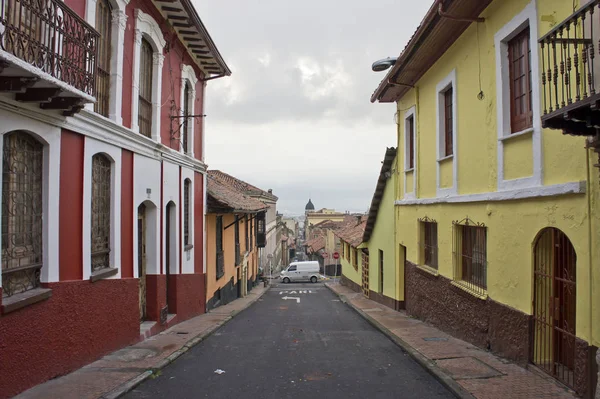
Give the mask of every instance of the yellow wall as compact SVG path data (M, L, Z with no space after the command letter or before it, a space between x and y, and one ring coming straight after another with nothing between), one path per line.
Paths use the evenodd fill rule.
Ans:
M487 291L490 298L528 314L532 314L533 241L540 230L549 226L557 227L567 234L577 253L577 336L597 345L600 338L599 290L591 290L590 282L600 284L600 274L592 267L591 255L600 260L600 227L598 211L598 169L592 169L592 184L587 194L563 195L550 197L488 202L443 203L428 205L397 205L396 223L397 245L405 245L407 260L418 263L418 218L427 216L438 221L439 273L452 279L452 221L467 217L488 227L487 259L488 265ZM398 138L397 199L402 199L405 191L411 191L412 185L404 188L404 112L416 104L415 122L417 146L416 157L417 199L436 198L437 160L436 133L436 86L454 70L456 71L457 127L455 134L457 139L458 195L497 192L499 163L503 161L505 180L530 176L534 173L532 133L504 140L504 157L498 160L498 135L496 83L496 58L494 35L529 4L530 0L495 0L482 14L486 21L480 24L472 24L437 62L397 104L399 115ZM542 135L542 185L551 185L586 181L588 177L584 139L561 135L561 131L543 130ZM572 13L572 2L561 0L536 0L538 32L533 32L538 38ZM451 162L444 161L441 175L442 187L451 185ZM478 77L480 73L484 99L476 97L480 90ZM371 255L371 263L376 266L376 259ZM542 71L532 71L540 77Z
M223 232L224 268L224 275L217 280L216 277L216 214L207 214L206 219L207 248L206 273L206 289L207 301L212 298L216 290L225 286L233 276L235 285L238 281L238 269L240 268L235 266L235 228L233 224ZM258 268L257 257L258 250L255 244L253 246L252 251L247 254L248 258L248 269L247 274L248 280L251 280L256 274ZM246 246L245 237L244 223L240 223L240 249L243 259L245 254L248 250ZM223 218L223 229L235 221L235 214L222 214ZM250 235L255 241L255 234ZM255 222L253 220L249 227ZM239 217L243 218L243 214Z
M352 262L352 256L348 261L347 257L348 251L347 249L350 248L351 254L356 248L350 246L346 243L343 240L341 244L345 246L344 253L344 257L340 252L340 263L342 267L342 275L346 277L360 286L362 286L362 279L361 270L362 258L360 250L358 256L358 266L357 270L353 267Z
M394 203L395 197L394 192L396 176L392 174L392 178L388 179L379 208L374 228L368 243L366 244L369 250L369 289L379 293L380 282L379 263L379 250L383 250L383 269L384 273L383 286L383 295L399 300L403 300L403 289L404 281L403 274L397 266L395 248L394 223Z

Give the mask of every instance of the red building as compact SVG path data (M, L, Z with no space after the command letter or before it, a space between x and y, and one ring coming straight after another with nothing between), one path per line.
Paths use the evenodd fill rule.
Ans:
M203 100L207 81L231 74L189 0L152 1L148 0L6 0L0 3L0 130L2 149L1 197L0 352L0 398L9 397L53 377L63 375L110 352L206 311L204 234L206 171L204 160Z

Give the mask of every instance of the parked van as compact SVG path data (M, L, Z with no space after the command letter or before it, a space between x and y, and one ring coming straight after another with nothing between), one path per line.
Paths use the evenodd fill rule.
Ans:
M286 269L282 271L280 277L284 284L285 283L301 281L309 281L315 283L319 280L320 276L319 272L320 270L319 263L316 261L304 261L300 262L292 262Z

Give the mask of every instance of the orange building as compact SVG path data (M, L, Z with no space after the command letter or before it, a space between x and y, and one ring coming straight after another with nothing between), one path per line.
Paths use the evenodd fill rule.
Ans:
M265 213L268 206L262 202L247 195L240 188L245 182L216 171L209 171L207 182L207 202L206 229L207 245L206 276L207 310L226 304L237 298L245 296L258 281L258 248L265 247Z

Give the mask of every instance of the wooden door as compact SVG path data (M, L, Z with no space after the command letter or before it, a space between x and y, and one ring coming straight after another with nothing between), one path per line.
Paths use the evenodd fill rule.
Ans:
M144 204L141 204L138 208L138 235L137 239L138 249L138 265L139 287L139 300L140 322L145 321L146 317L146 263L146 208Z
M532 362L545 371L569 386L574 388L575 380L575 356L576 332L575 328L576 314L576 253L568 237L560 230L553 228L546 228L539 236L534 247L534 297L533 301L535 326L533 334Z

